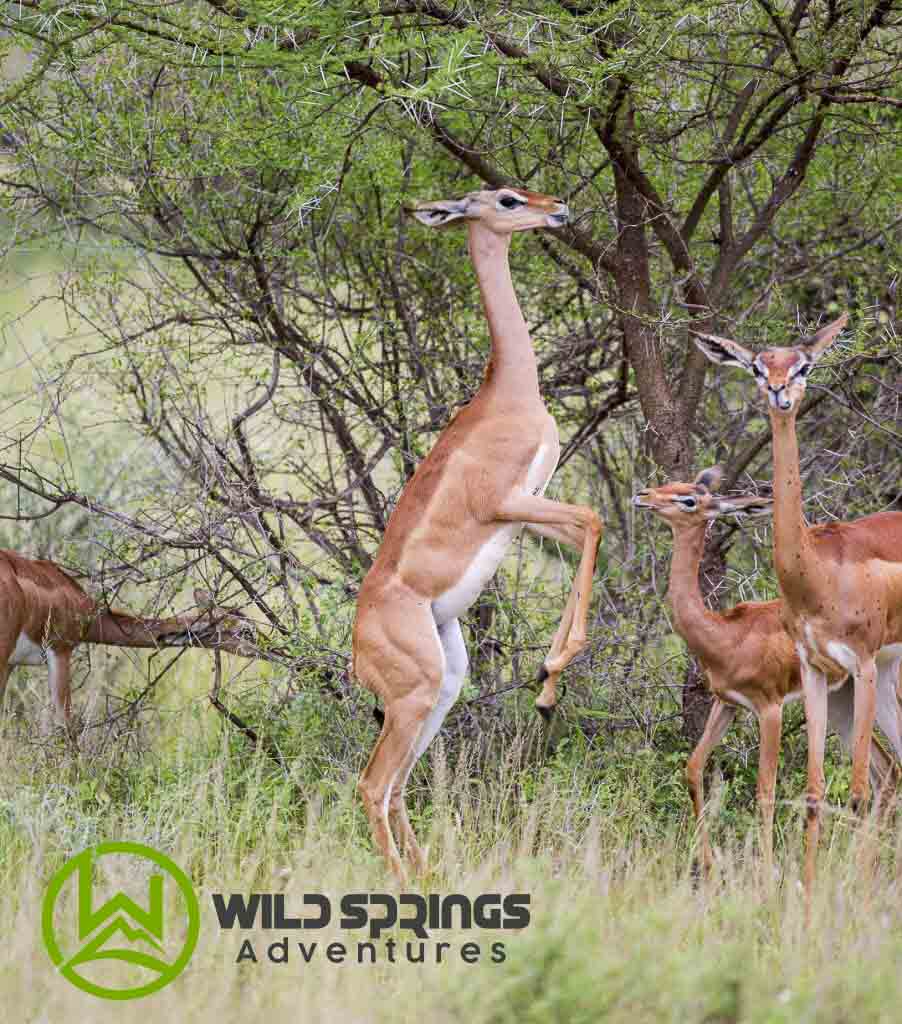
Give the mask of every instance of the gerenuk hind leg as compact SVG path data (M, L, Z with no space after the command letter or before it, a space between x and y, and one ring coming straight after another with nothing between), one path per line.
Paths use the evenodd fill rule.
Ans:
M426 751L439 731L449 711L459 696L468 669L468 658L459 622L455 618L436 628L444 655L444 669L441 688L438 697L422 727L406 764L395 781L389 803L389 820L394 834L403 854L418 874L423 874L427 868L426 859L421 850L409 822L404 796L406 783L413 768Z
M403 784L411 768L420 734L440 698L444 673L445 656L430 608L422 602L400 598L389 617L381 612L361 625L354 668L361 682L384 701L384 717L380 735L357 787L369 819L374 842L399 880L405 880L405 873L389 821L391 799L397 783ZM423 858L401 802L396 801L394 817L407 856L419 867Z

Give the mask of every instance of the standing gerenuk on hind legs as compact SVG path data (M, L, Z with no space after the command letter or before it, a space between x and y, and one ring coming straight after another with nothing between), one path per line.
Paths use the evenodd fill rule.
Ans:
M555 706L558 676L585 645L587 616L602 521L590 508L551 501L542 496L559 458L558 430L540 397L537 364L528 330L513 288L507 257L513 232L562 226L570 216L566 204L555 198L511 188L471 193L458 200L419 203L413 213L421 223L438 228L459 221L467 226L470 255L476 272L491 337L491 354L480 391L453 418L407 484L390 519L379 552L359 591L353 639L353 672L360 683L383 699L385 715L380 736L358 785L376 843L399 880L405 878L400 852L420 874L427 862L408 821L403 790L413 766L432 741L460 691L469 664L459 621L495 572L512 541L524 526L537 534L571 546L582 553L576 579L539 677L545 683L536 705L547 716Z

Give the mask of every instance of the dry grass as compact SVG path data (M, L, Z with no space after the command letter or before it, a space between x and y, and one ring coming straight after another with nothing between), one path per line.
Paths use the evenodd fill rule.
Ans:
M206 740L199 715L184 714L180 741L161 758L151 752L125 755L113 748L77 759L55 738L31 743L7 723L0 745L4 770L0 786L0 927L6 937L0 984L3 1019L11 1023L66 1020L163 1022L312 1021L547 1021L790 1022L897 1021L902 998L902 844L895 828L870 824L856 835L838 812L824 853L813 929L805 931L798 878L796 814L791 814L779 882L768 892L748 835L722 840L718 878L700 885L693 881L685 823L645 821L639 828L632 804L642 793L624 793L622 802L595 803L574 769L573 786L561 788L559 775L547 774L529 791L522 785L522 750L514 750L485 786L473 781L466 756L448 766L440 754L415 779L416 827L429 839L435 874L425 888L437 893L530 892L533 922L519 933L433 932L429 943L504 940L508 958L504 964L371 964L314 962L234 964L240 941L235 932L219 932L210 892L285 891L288 907L299 907L303 892L393 891L371 849L352 786L364 749L332 765L332 777L316 777L313 760L299 752L289 781L272 772L267 762L232 745L230 735ZM141 840L169 854L191 874L201 900L202 923L199 947L185 973L166 990L133 1003L106 1003L79 992L55 974L39 939L42 887L61 861L89 844L109 839ZM300 935L321 942L349 940L334 922L321 933ZM251 933L260 948L286 933ZM400 946L411 935L394 932ZM296 741L323 742L316 734Z

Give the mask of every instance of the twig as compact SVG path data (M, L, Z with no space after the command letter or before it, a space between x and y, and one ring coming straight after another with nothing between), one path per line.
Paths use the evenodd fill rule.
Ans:
M282 771L287 775L287 768L280 752L271 742L263 738L221 702L218 695L221 687L222 673L222 659L220 650L214 650L214 685L209 697L212 706L225 718L249 739L255 746L259 746L268 757L275 762Z

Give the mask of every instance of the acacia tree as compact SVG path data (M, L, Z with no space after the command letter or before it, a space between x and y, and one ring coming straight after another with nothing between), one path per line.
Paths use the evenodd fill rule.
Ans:
M518 246L514 271L538 341L544 390L565 433L563 487L588 487L615 525L607 545L623 557L633 535L623 507L638 443L665 476L686 478L700 457L723 460L730 484L768 463L768 434L720 391L704 402L705 361L687 340L693 328L780 342L790 320L807 324L835 304L854 308L861 351L841 373L861 413L869 398L892 410L886 387L896 363L893 275L898 255L899 11L893 2L617 3L540 2L526 14L515 4L217 2L78 5L27 0L3 5L6 31L53 74L37 87L11 91L3 116L12 153L2 180L16 242L32 231L65 234L79 268L60 293L75 315L88 320L110 348L94 362L120 415L154 442L166 475L130 485L135 514L117 513L143 554L206 560L284 636L296 629L299 586L316 608L315 589L330 581L351 589L370 558L398 490L451 412L476 386L486 335L458 236L418 237L401 210L408 199L513 183L564 196L578 216L568 229ZM6 476L51 501L90 501L41 464L6 461ZM824 431L822 392L808 406L810 430ZM490 634L495 602L477 608L474 623ZM717 583L728 531L704 574ZM701 702L685 716L692 735L705 711Z

